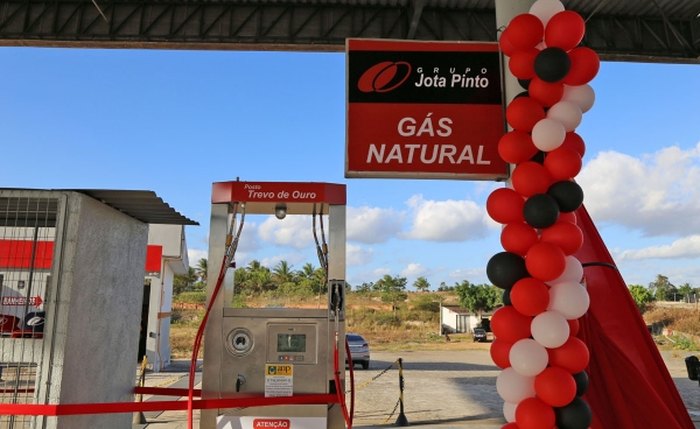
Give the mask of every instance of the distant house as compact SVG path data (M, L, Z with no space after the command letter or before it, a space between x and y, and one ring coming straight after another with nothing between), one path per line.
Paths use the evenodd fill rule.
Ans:
M474 328L481 324L482 320L477 315L473 314L467 309L458 305L442 305L440 308L440 316L442 331L442 333L472 333Z

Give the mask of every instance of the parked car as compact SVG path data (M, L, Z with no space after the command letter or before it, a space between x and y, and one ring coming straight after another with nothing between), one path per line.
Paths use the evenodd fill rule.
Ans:
M368 343L366 339L360 335L355 333L347 333L346 337L349 347L353 365L360 364L363 369L368 369L370 361L370 351ZM346 358L346 364L348 363Z
M474 328L473 333L473 341L476 342L484 342L488 341L488 335L485 329L481 328Z

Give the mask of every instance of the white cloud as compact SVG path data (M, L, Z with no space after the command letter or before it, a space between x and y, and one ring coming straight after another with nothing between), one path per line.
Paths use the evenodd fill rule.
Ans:
M409 278L414 278L427 275L428 271L422 264L418 263L409 263L401 272L401 276Z
M619 224L630 228L637 229L647 236L664 235L675 235L679 236L700 233L700 150L700 143L690 150L683 150L676 146L666 147L652 154L635 157L613 151L601 152L585 166L578 178L585 195L584 203L595 220Z
M237 250L237 254L242 253L250 253L255 251L260 248L260 244L258 236L258 224L250 222L245 222L239 240Z
M363 206L358 208L350 207L347 208L347 240L370 244L385 242L400 233L403 216L400 212L392 209L387 209Z
M260 262L262 266L268 267L272 269L281 261L286 261L290 265L292 270L296 270L301 268L300 264L307 262L305 257L300 253L288 253L284 254L276 255L264 258ZM319 262L313 261L317 264Z
M700 256L700 235L692 235L674 241L669 245L652 246L640 249L625 250L619 253L619 258L623 260L658 259L693 258Z
M279 220L273 217L269 217L262 223L258 229L258 235L263 241L270 242L276 245L298 248L306 248L313 245L313 240L312 223L309 216L290 216L282 220ZM326 230L326 238L328 241L328 235Z
M411 230L406 234L406 238L441 242L460 241L484 237L487 233L488 225L484 208L472 201L466 200L446 200L442 201L426 200L420 195L415 195L407 201L408 206L412 208L414 212Z
M390 268L382 267L381 268L377 268L371 271L374 279L379 279L383 277L385 275L392 275L392 271Z
M374 249L364 246L359 246L351 244L346 244L346 261L348 266L359 266L367 264L372 261L374 254Z
M187 251L189 263L190 267L197 267L198 263L200 259L208 259L208 251L200 249L188 248Z

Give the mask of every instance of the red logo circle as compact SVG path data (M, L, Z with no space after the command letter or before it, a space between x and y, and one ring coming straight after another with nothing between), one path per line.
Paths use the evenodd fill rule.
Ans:
M359 79L357 85L359 90L366 93L372 92L383 93L391 91L403 84L408 78L412 70L411 66L408 62L400 61L396 62L392 61L384 61L374 65L365 71Z

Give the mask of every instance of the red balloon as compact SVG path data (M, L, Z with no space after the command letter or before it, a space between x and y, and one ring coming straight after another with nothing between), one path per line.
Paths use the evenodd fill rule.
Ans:
M527 131L531 131L535 124L545 117L545 112L543 106L527 95L513 99L506 108L506 117L508 124L516 130Z
M567 255L571 255L581 248L584 238L581 229L576 225L570 222L558 220L554 225L547 228L542 229L540 241L553 244L557 246Z
M510 58L508 64L509 69L514 76L519 79L532 79L535 75L534 62L539 50L532 48L517 50Z
M563 95L564 87L562 83L558 82L553 83L545 81L534 76L529 84L528 89L529 96L545 107L550 107L560 101Z
M486 206L487 212L494 221L504 224L516 222L524 222L523 212L524 200L521 195L509 188L499 188L492 192L487 199Z
M528 338L531 336L530 327L532 317L521 314L511 306L504 306L495 311L491 319L491 328L496 338L508 342L513 343L521 339Z
M564 141L560 147L566 147L575 150L579 154L582 159L585 154L585 144L582 138L575 132L568 132L565 137Z
M526 277L516 282L513 286L510 293L510 297L513 307L521 313L530 316L535 316L547 310L549 303L549 288L543 281L530 277Z
M525 256L526 267L529 274L533 277L546 282L553 280L560 276L564 271L566 264L565 254L559 247L553 244L544 242L540 242L532 246Z
M580 172L582 165L581 156L574 150L567 147L560 147L547 153L544 163L545 168L547 169L554 181L568 180L574 177Z
M501 429L519 429L518 425L514 422L510 422L502 426Z
M570 329L570 335L571 337L575 337L578 333L580 328L580 324L578 319L568 319L567 321L569 325Z
M576 224L576 216L575 212L560 212L560 213L559 217L557 221L560 222L568 222L574 224Z
M581 47L573 49L569 53L569 57L571 61L570 70L564 78L563 83L572 86L577 86L585 84L591 81L598 73L600 65L600 61L596 52L587 47Z
M549 366L535 377L534 385L537 398L541 399L544 403L553 407L563 407L570 403L576 396L576 383L571 373L561 368Z
M529 197L536 194L546 193L553 181L549 173L543 165L533 161L527 161L517 165L512 174L512 183L515 191L525 197Z
M548 405L538 398L526 398L518 404L515 413L516 423L520 429L553 429L555 426L555 413L552 407Z
M571 50L581 42L585 33L585 23L583 19L577 12L566 10L556 14L549 20L545 29L544 38L545 42L548 47L557 47L567 51Z
M517 50L510 41L510 38L507 27L501 34L499 40L499 44L500 48L504 55L509 57L517 51Z
M549 357L549 365L563 368L573 374L583 371L588 365L590 357L588 348L585 343L576 337L571 336L563 346L552 349L547 349Z
M544 32L544 26L538 17L528 13L524 13L514 17L507 26L507 30L509 34L509 39L513 46L518 50L532 48L538 44L543 40Z
M501 339L495 338L491 344L490 353L492 360L499 368L503 369L507 368L511 366L509 359L509 355L512 345L513 344Z
M529 248L533 245L538 242L538 236L537 231L526 223L509 223L501 230L501 244L505 250L519 255L524 256Z
M508 163L517 164L531 159L538 151L538 149L534 145L531 137L529 133L523 131L513 130L503 135L499 141L498 147L498 151L501 158Z

